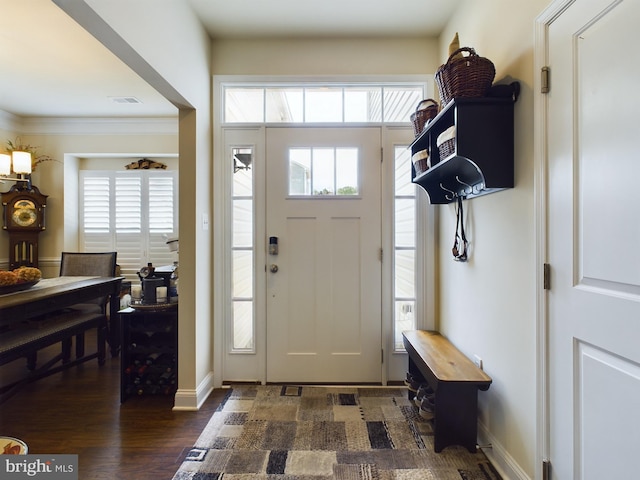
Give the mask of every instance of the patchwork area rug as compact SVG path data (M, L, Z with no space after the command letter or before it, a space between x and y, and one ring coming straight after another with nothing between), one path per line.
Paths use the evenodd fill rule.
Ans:
M417 407L407 399L407 388L375 388L254 385L250 386L234 386L213 416L175 474L172 480L316 480L327 479L350 480L436 480L492 480L501 479L482 453L471 454L463 447L451 446L438 453L434 453L432 422L421 418Z

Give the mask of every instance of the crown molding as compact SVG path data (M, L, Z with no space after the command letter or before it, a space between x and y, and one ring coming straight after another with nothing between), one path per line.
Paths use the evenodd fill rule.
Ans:
M77 134L81 135L102 134L133 135L176 135L178 131L178 116L162 117L22 117L0 110L0 128L26 135L70 135Z
M10 131L12 132L21 130L22 122L22 118L18 116L8 112L0 110L0 129Z

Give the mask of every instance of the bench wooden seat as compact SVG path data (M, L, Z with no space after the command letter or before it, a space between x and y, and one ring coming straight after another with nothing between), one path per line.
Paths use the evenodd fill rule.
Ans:
M71 309L66 309L39 319L34 319L14 326L10 329L0 333L0 366L21 358L27 358L28 374L22 379L7 385L0 385L1 402L10 397L19 386L29 382L49 375L92 359L97 358L99 365L104 365L106 356L106 343L107 321L106 315L99 313L89 313ZM75 358L71 359L72 340L73 336L83 336L85 332L93 328L97 328L97 352L85 355L84 342L76 342ZM37 365L37 351L58 343L61 343L61 353L41 365Z
M434 449L437 453L449 445L460 445L475 453L477 442L477 390L487 390L493 380L438 332L421 330L403 331L403 342L409 356L409 373L414 377L429 385L435 392L434 425ZM409 395L411 400L416 393L410 391Z

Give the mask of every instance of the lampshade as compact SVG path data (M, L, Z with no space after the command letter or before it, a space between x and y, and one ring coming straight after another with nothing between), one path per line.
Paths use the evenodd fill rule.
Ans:
M8 154L0 154L0 175L2 175L7 176L11 174L11 156Z
M31 153L22 151L12 151L13 169L16 174L29 174L32 172L31 163Z

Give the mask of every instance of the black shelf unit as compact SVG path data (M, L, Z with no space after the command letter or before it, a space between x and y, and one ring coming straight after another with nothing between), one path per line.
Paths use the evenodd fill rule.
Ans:
M137 310L129 308L120 311L121 333L121 403L131 396L162 395L172 395L177 389L177 340L178 314L177 303L167 308L159 310Z
M412 164L412 182L421 186L428 193L431 204L445 204L453 202L457 196L464 198L471 198L514 187L514 104L517 99L517 92L511 96L505 97L462 98L451 100L425 128L410 146L412 156L419 151L428 150L431 167L426 171L416 175L416 169ZM455 126L456 130L454 153L446 158L441 158L436 142L439 135L451 126Z

